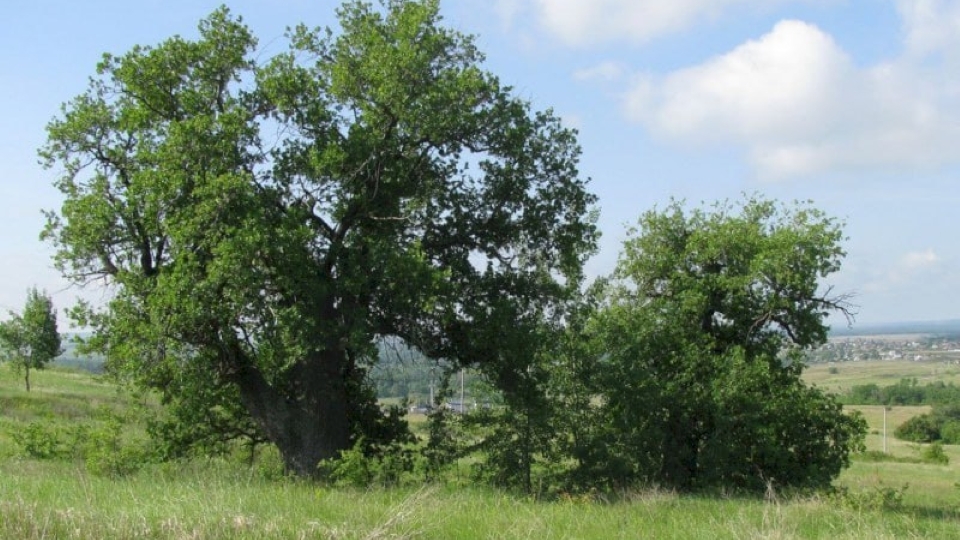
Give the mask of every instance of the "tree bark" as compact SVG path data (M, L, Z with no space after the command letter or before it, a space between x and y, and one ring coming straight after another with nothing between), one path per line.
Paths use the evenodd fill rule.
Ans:
M301 477L315 477L318 473L318 464L323 460L339 457L340 451L350 448L350 431L348 415L347 392L342 369L345 356L342 351L323 351L303 360L292 369L291 380L295 392L281 392L270 384L256 367L248 366L240 370L237 379L243 404L271 442L278 447L287 471Z

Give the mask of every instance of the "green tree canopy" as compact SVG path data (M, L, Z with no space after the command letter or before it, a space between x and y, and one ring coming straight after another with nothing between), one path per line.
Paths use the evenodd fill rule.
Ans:
M257 434L277 445L290 471L313 475L318 462L350 447L357 437L389 436L364 378L381 337L398 338L425 355L488 370L495 380L508 380L513 358L497 343L520 341L532 322L579 281L583 260L594 249L596 233L589 213L594 202L577 170L580 150L575 137L552 113L536 111L484 69L473 39L441 26L437 0L389 0L380 7L352 1L339 8L338 32L298 27L289 33L289 51L262 60L253 34L223 7L201 22L197 40L173 37L153 47L139 46L120 56L105 55L87 91L74 99L48 127L48 142L40 152L48 166L64 171L55 184L66 198L61 210L49 213L45 237L57 248L56 262L65 275L80 285L102 280L113 293L107 307L75 310L80 322L97 330L91 346L105 352L111 370L160 391L183 422L171 429L185 441Z
M851 315L846 296L833 294L820 281L840 268L842 231L839 223L806 204L791 207L753 198L738 206L720 204L711 210L688 210L680 203L645 213L627 240L616 271L604 295L604 302L588 329L602 354L595 368L594 390L604 398L599 410L604 428L597 436L608 450L583 462L616 481L643 481L683 488L723 485L762 489L768 481L778 485L825 485L838 474L863 434L862 420L844 414L835 399L803 384L799 351L822 344L827 336L826 316L832 312Z
M52 301L46 293L41 293L35 288L30 288L27 294L27 298L23 311L19 314L11 312L9 320L0 323L0 357L10 362L15 369L23 371L26 390L30 391L30 369L42 369L62 352L60 335L57 328L57 320Z

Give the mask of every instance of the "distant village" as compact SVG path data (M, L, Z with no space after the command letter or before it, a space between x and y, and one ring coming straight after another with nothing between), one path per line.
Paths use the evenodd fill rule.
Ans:
M809 363L890 360L908 360L920 362L935 361L949 362L960 364L960 336L938 336L909 334L893 335L859 336L849 336L833 337L823 346L807 354Z

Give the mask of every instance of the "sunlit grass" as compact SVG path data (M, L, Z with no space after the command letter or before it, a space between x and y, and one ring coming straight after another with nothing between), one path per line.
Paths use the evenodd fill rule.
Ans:
M0 538L421 538L425 539L546 538L952 538L960 524L950 490L932 491L928 497L915 497L901 510L876 511L846 507L822 496L776 497L766 500L716 496L688 496L654 490L623 494L612 502L582 496L544 502L488 489L427 486L420 488L358 490L326 488L309 483L286 480L265 480L238 466L218 460L182 466L157 466L123 479L99 478L66 463L45 463L23 460L0 465ZM846 484L872 490L872 478L903 464L855 465ZM923 481L932 480L938 471L932 469Z
M812 364L804 372L804 380L830 392L843 393L858 385L875 384L882 387L895 384L904 378L916 378L921 385L936 381L948 383L960 384L960 366L954 363L939 361L930 361L916 362L908 360L877 360L869 361Z
M125 409L139 402L86 374L46 371L28 395L8 368L0 369L0 538L147 538L170 539L201 538L465 539L512 538L955 538L960 526L960 447L945 446L951 465L857 460L841 476L837 484L865 497L888 490L904 490L901 508L862 507L825 494L772 494L767 498L742 498L721 494L695 496L653 489L603 495L592 493L541 500L482 487L464 487L460 473L448 484L368 489L333 489L322 485L283 478L262 465L251 467L238 458L202 459L174 463L148 464L127 476L112 477L93 474L80 462L27 460L14 444L10 434L30 421L62 423L97 422L99 407ZM918 457L918 446L892 437L896 425L926 408L897 407L887 412L888 454L904 458ZM881 450L882 407L855 407L863 412L871 428L867 448Z

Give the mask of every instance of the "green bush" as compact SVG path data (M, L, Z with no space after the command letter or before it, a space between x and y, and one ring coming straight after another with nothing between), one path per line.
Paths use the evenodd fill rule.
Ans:
M106 476L124 476L135 472L141 468L146 462L150 461L146 451L134 444L123 441L123 425L117 417L107 419L102 425L91 429L82 430L84 441L77 440L81 451L82 457L89 471L95 474Z
M430 412L428 416L427 429L427 440L421 451L423 458L422 466L424 477L429 480L434 480L442 477L444 473L461 455L460 443L462 438L462 419L454 416L447 408L440 407Z
M886 462L909 463L919 463L921 459L914 457L897 456L877 450L866 450L866 451L855 454L852 457L858 461L865 462Z
M922 450L921 455L922 459L927 462L944 465L949 464L949 457L944 452L942 444L939 442L934 442Z
M910 419L897 428L895 434L898 438L914 442L926 443L940 441L946 444L960 444L960 405L950 404L948 405L936 405L931 413L917 416Z
M903 496L909 485L905 484L899 488L879 485L874 488L861 491L851 491L845 487L838 487L834 488L829 498L839 505L859 512L865 510L870 511L899 510L903 505Z
M256 458L253 463L255 472L261 479L269 481L277 481L287 477L287 472L278 448L272 444L265 444L262 449L257 453Z
M940 439L940 430L935 418L930 414L923 414L911 418L899 426L895 431L895 436L900 439L913 442L926 443Z
M131 422L130 418L121 416L108 408L102 407L97 412L94 422L87 424L78 424L70 430L71 457L84 463L88 471L97 475L118 477L134 473L148 463L157 461L156 456L149 449L148 442L133 439L124 435Z
M941 439L944 444L960 444L960 421L955 420L951 420L944 423L940 429L940 433Z
M396 485L402 482L405 475L418 468L415 455L411 447L398 445L372 454L361 437L352 448L341 452L339 459L322 461L318 467L320 476L327 479L337 486L365 487L375 484L386 486Z
M64 434L58 427L47 422L31 422L20 431L13 433L12 437L26 455L36 459L55 459L64 457L68 452L65 442Z

